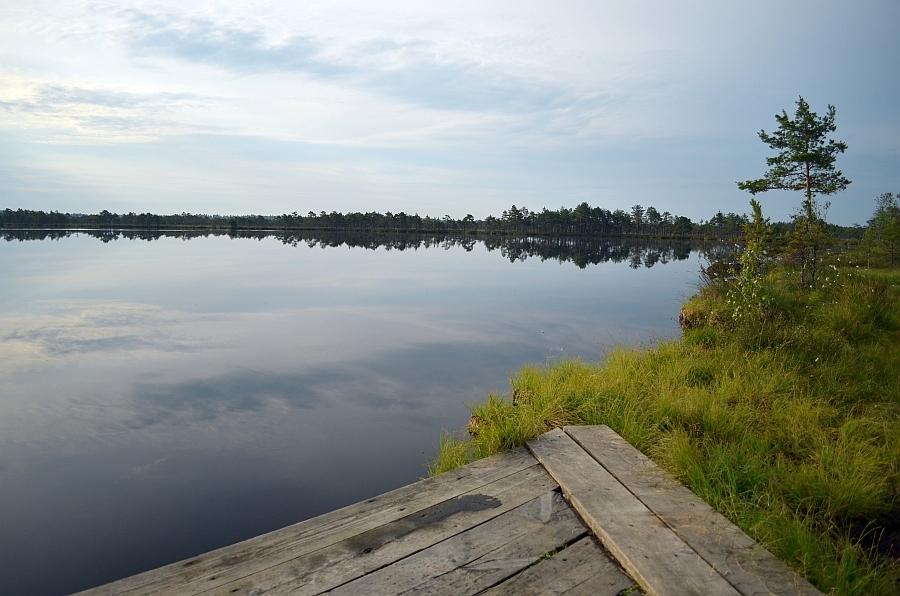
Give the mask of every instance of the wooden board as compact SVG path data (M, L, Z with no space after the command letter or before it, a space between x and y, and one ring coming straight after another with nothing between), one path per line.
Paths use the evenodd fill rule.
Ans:
M486 592L486 596L578 596L582 594L594 596L615 596L634 585L634 581L627 576L592 537L585 537L550 557L527 569Z
M525 449L519 448L474 463L459 469L421 481L300 523L182 561L82 592L84 596L102 596L114 594L153 594L166 593L193 594L202 592L314 551L425 509L447 500L473 491L534 465L534 459Z
M587 529L565 502L560 493L554 490L493 519L395 563L342 586L328 593L333 595L356 594L474 594L490 587L530 566L546 554L587 534Z
M533 466L474 491L448 500L414 514L346 539L340 542L218 587L203 594L214 595L248 595L287 593L298 595L320 593L348 582L398 561L509 511L559 487L536 460Z
M820 594L815 589L606 426L556 429L520 448L265 535L81 593L93 596L111 594L205 594L209 596L279 594L393 594L397 593L472 594L488 590L492 595L523 594L611 595L635 586L628 573L651 595ZM587 532L586 522L608 553Z
M734 588L654 514L573 440L559 428L527 443L528 447L559 484L571 504L608 550L645 591L655 595L739 595Z
M607 426L574 426L563 429L571 437L694 550L742 594L790 594L817 595L821 593L705 502L678 482Z

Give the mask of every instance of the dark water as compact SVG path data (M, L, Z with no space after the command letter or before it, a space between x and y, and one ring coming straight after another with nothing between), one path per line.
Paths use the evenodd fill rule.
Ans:
M686 244L643 246L613 242L354 237L251 234L252 238L147 235L151 242L112 233L5 233L0 250L0 594L59 594L87 588L272 530L412 482L425 475L442 429L461 429L468 419L467 404L508 389L508 375L523 365L568 355L594 359L615 342L642 342L678 334L677 310L695 286L698 257Z

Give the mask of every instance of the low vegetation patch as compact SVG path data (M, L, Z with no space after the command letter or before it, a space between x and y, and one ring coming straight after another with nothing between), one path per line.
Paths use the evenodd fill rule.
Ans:
M566 360L524 368L511 378L511 392L474 405L468 430L445 435L430 471L434 475L523 443L557 426L576 424L607 424L822 590L839 594L900 594L900 340L900 269L866 269L866 261L823 255L814 288L801 283L798 268L785 265L756 270L752 280L740 271L710 278L682 310L684 337L646 347L617 347L601 363Z

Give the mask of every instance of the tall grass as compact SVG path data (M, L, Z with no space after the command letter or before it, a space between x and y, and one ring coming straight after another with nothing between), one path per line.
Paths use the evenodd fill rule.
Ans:
M754 317L734 317L726 281L709 283L683 307L689 326L680 340L663 341L651 347L616 347L600 362L564 360L541 366L527 366L512 377L509 396L490 395L486 402L473 405L469 432L445 436L431 473L438 473L512 447L557 426L572 424L607 424L822 590L842 594L900 594L900 565L895 558L878 553L876 534L888 515L900 511L900 271L868 271L834 261L814 292L799 292L795 273L782 268L769 273L763 282L768 299Z

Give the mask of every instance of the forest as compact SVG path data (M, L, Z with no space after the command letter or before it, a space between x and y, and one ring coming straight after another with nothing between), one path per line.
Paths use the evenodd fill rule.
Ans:
M556 210L543 209L535 211L513 205L498 217L490 215L480 220L469 214L462 218L421 216L417 214L381 212L318 213L308 212L305 216L296 212L279 215L218 215L185 213L166 215L133 212L118 214L104 210L95 214L66 213L7 208L0 212L0 228L15 229L186 230L208 230L227 233L244 230L298 231L302 230L423 233L444 233L490 235L557 236L623 236L657 238L706 238L725 239L742 237L742 228L749 220L746 214L717 212L707 220L693 221L687 217L659 211L652 206L634 205L630 211L604 209L584 202L573 208L561 207ZM839 238L860 239L864 228L829 225L828 230ZM792 230L793 223L776 222L771 225L775 235Z

